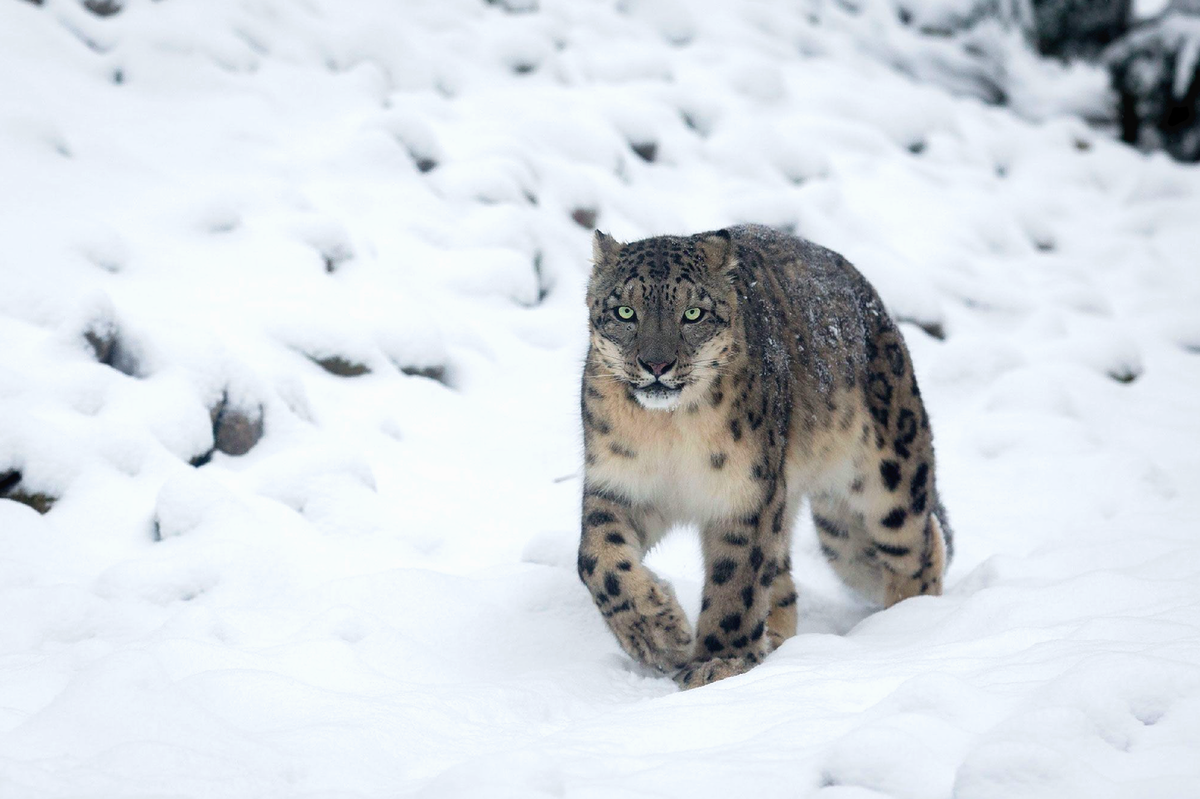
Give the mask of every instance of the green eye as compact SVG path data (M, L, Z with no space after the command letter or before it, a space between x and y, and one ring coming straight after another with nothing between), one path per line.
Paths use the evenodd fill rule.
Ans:
M623 320L632 320L635 315L634 309L628 306L619 306L616 310L618 317Z
M685 309L684 316L684 320L690 322L696 322L702 317L704 313L703 309L696 307Z

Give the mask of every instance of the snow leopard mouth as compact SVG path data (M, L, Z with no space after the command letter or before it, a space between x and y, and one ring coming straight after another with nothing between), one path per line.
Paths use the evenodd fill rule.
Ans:
M672 387L656 380L646 386L634 388L634 396L641 405L647 409L671 411L679 405L682 387Z

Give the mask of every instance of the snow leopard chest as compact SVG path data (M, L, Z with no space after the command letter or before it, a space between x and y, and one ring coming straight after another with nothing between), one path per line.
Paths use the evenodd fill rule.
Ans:
M594 460L588 467L588 482L614 490L637 503L653 504L677 522L702 522L738 515L750 509L757 495L752 473L754 456L744 440L735 440L723 415L682 408L670 413L630 413L627 418L615 413L610 434L593 444Z

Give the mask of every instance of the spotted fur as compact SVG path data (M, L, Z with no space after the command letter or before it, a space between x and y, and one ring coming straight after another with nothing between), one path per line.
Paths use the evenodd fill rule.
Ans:
M903 337L871 286L843 257L811 243L761 226L743 226L687 237L657 237L623 245L598 231L587 298L591 333L581 396L586 459L579 574L619 643L633 659L669 674L685 689L744 672L796 632L796 595L789 558L791 527L804 497L808 495L822 552L843 581L886 607L917 594L939 594L951 549L950 530L935 490L932 436ZM642 564L643 555L675 523L694 523L701 528L706 577L698 628L694 634L670 587ZM688 308L702 309L698 321L684 316Z

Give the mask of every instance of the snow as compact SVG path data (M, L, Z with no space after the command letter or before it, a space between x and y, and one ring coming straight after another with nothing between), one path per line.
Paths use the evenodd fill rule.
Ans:
M901 23L894 3L540 2L131 1L102 19L72 0L0 3L0 365L0 476L20 472L17 491L56 499L48 514L0 498L0 796L767 796L1000 798L1194 797L1200 780L1200 428L1195 409L1200 387L1200 172L1120 145L1080 121L1104 102L1098 73L1039 62L1002 32L987 41L1008 54L1013 110L985 105L957 70L959 40L920 35L918 26L970 16L972 1L905 3L914 25ZM587 336L583 299L592 216L620 240L754 221L789 227L845 254L867 274L903 324L938 439L939 486L958 535L946 593L879 611L844 590L822 560L807 519L795 531L801 633L750 673L686 693L623 656L575 575L581 455L577 386ZM680 530L648 557L695 617L702 577L695 538ZM263 415L263 435L244 456L214 450L213 408Z

